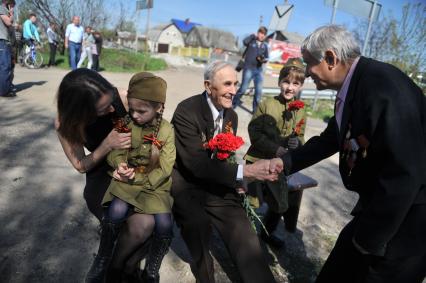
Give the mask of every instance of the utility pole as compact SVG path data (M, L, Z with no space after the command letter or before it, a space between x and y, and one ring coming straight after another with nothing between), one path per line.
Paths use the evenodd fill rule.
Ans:
M145 52L148 52L149 50L148 40L148 36L150 25L149 26L150 20L150 11L151 9L149 5L148 4L147 15L146 31L145 36Z
M136 11L135 28L135 43L134 41L135 49L135 53L139 52L138 51L138 20L140 17L141 4L139 3L142 1L136 1Z
M259 27L263 25L263 15L260 15L259 22Z
M334 0L333 3L333 7L331 20L331 24L334 24L336 12L338 5L339 0Z
M369 19L368 27L367 32L364 43L362 51L362 54L365 55L368 44L369 39L371 30L372 24L374 20L375 13L377 5L377 0L373 0L373 7L372 7Z

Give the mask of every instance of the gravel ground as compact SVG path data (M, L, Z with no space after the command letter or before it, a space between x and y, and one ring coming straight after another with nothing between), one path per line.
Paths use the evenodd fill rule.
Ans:
M82 196L84 177L73 169L63 153L54 131L53 120L55 114L54 99L56 90L66 71L57 69L30 70L17 67L15 74L15 83L19 90L17 98L0 98L0 226L0 282L82 282L96 250L98 242L97 224L86 208ZM332 247L340 230L350 218L349 213L358 196L344 190L338 172L336 155L302 172L318 180L320 186L305 191L300 212L297 232L293 233L285 232L281 223L277 232L285 241L285 247L279 250L265 249L278 282L312 282ZM194 67L173 67L166 71L158 72L168 83L168 95L165 114L165 119L170 119L178 102L202 90L202 69ZM175 238L161 269L161 282L195 282L190 270L190 257L176 227ZM239 276L219 237L215 233L212 243L213 254L216 260L217 282L240 282ZM248 142L247 127L251 114L242 108L238 108L239 120L239 134ZM120 88L125 88L132 74L103 73L109 80ZM307 137L320 133L325 126L325 122L309 119L307 127ZM265 77L265 86L274 88L277 78ZM244 105L251 105L249 97L244 97ZM247 143L239 154L240 159L247 147Z

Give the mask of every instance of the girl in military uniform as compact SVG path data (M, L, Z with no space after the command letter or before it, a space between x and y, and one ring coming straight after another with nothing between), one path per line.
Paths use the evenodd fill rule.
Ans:
M262 101L257 110L253 116L248 128L251 144L245 158L248 163L254 162L259 159L268 159L276 157L280 157L288 150L293 150L304 143L304 131L306 119L306 114L304 109L295 109L290 106L296 99L303 86L305 75L305 70L301 59L295 58L291 58L283 67L280 72L278 83L281 90L280 95ZM255 208L260 206L258 195L259 191L264 198L268 205L268 210L264 219L264 223L269 236L262 230L261 238L266 242L276 247L281 247L284 243L278 238L272 235L273 231L275 230L282 215L288 209L288 193L286 179L282 173L280 181L263 183L255 182L249 185L249 195L251 195L251 203Z
M171 209L173 201L170 195L172 169L175 159L174 131L170 123L162 118L166 96L166 82L161 78L149 73L143 72L133 76L129 84L128 93L129 115L121 129L132 131L131 149L113 150L107 155L107 162L115 169L112 173L113 179L106 193L102 202L105 208L104 217L102 221L102 234L98 253L86 278L86 282L101 282L105 275L113 251L114 245L121 224L131 213L138 213L146 216L146 220L155 222L153 237L146 263L142 276L143 282L159 282L159 271L161 263L170 245L172 238L172 224ZM112 281L120 279L124 261L119 258L115 257L106 280ZM131 252L135 247L127 247Z

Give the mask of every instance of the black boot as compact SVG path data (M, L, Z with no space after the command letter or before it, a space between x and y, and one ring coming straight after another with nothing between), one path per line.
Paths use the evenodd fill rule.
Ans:
M164 257L167 253L172 240L172 237L163 237L161 238L154 235L146 262L145 268L142 274L142 282L147 283L159 283L159 272L162 261Z
M106 220L102 220L101 225L101 237L98 252L94 260L86 277L85 282L88 283L103 283L104 279L111 257L112 257L115 241L116 240L120 229L121 223L113 223Z

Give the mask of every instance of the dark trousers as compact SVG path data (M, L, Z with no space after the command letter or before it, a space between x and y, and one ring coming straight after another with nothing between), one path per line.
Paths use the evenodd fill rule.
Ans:
M348 283L414 283L421 283L426 275L426 255L420 255L394 259L390 259L368 255L363 255L353 246L352 239L354 233L355 219L348 223L340 234L332 251L325 263L315 283L343 282Z
M56 62L55 58L56 56L57 45L52 43L49 43L50 49L50 54L48 66L52 66L52 65L54 66Z
M105 193L108 188L111 181L111 177L107 173L109 169L108 165L105 163L96 168L90 172L86 173L86 184L84 190L84 197L86 201L87 206L90 212L100 221L102 220L103 216L104 210L101 203Z
M99 55L93 54L92 53L92 58L93 62L92 66L92 70L99 71Z
M195 265L194 271L197 282L206 283L210 283L215 282L214 276L213 261L209 251L210 240L213 226L217 229L229 252L241 276L243 282L264 283L276 282L268 266L267 261L256 234L251 225L242 207L236 204L235 206L206 206L203 202L203 191L193 188L176 188L175 185L172 189L172 195L174 198L173 212L177 223L181 230L182 236L190 252Z

